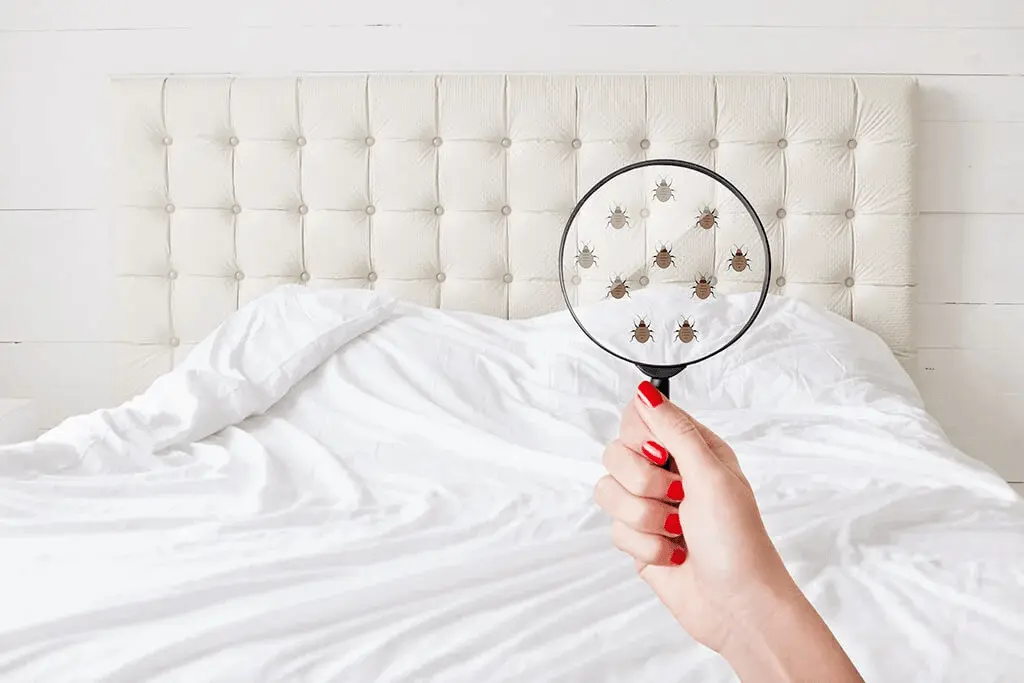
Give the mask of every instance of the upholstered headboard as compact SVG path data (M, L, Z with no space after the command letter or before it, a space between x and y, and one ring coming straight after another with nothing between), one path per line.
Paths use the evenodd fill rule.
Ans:
M913 101L915 82L907 78L662 75L407 75L369 74L262 79L246 77L131 77L114 80L117 150L114 230L118 253L120 342L149 349L147 364L166 370L238 306L281 283L372 288L431 306L513 317L536 316L562 307L556 260L562 227L578 196L603 175L626 163L654 157L686 158L721 172L749 197L767 227L773 250L772 292L817 302L877 332L902 356L912 355ZM643 263L637 264L634 286L646 286Z

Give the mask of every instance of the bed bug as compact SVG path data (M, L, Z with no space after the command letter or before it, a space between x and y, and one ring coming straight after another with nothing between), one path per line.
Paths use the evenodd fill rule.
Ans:
M663 203L667 202L671 199L674 199L674 191L671 186L671 179L666 180L663 177L656 185L655 189L653 191L653 196L659 201Z
M579 249L575 259L576 262L581 268L588 269L598 263L598 258L594 252L588 244L584 243Z
M710 296L714 296L714 287L708 280L705 275L702 274L696 279L693 288L693 293L691 296L695 295L702 300L706 299Z
M654 334L650 327L650 324L642 318L635 324L631 334L631 340L634 340L640 343L645 343L649 340L654 340Z
M745 270L750 266L750 262L745 252L738 246L731 255L729 261L729 268L737 272L741 272Z
M617 230L629 226L629 216L625 209L617 205L616 204L607 218L607 225Z
M624 297L629 295L629 287L628 282L622 280L621 277L615 277L610 283L608 287L608 295L615 299L621 299Z
M697 227L709 230L718 225L717 224L718 213L716 209L712 209L709 207L705 207L697 217L696 222Z
M685 317L678 327L675 335L677 340L682 343L690 343L698 338L697 332L690 320Z
M657 265L660 269L665 269L675 264L675 257L671 254L672 250L670 245L662 245L653 258L653 264Z

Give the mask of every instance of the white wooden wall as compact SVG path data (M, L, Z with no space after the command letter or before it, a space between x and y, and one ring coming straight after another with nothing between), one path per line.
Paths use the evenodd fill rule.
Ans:
M108 402L115 391L104 347L109 241L101 216L107 114L103 94L109 74L219 72L282 74L304 71L612 71L882 73L919 75L922 88L920 143L920 320L922 340L918 381L932 409L959 447L999 469L1010 481L1024 481L1024 364L1020 360L1024 313L1024 81L1024 2L1020 0L721 0L701 3L675 0L360 0L1 0L0 5L0 394L39 396L48 422ZM47 311L30 310L17 293L25 287L45 291L53 304Z

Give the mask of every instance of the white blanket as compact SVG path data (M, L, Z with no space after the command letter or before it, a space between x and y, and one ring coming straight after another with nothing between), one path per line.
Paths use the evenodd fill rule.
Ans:
M519 323L418 308L364 292L282 287L226 320L177 370L125 405L70 419L36 442L0 449L0 681L350 681L356 683L411 681L733 681L722 660L684 636L609 539L608 521L590 501L603 447L641 375L590 345L565 313ZM1020 681L1024 671L1024 503L992 472L955 450L925 411L911 382L878 338L846 321L795 301L772 297L756 327L730 351L685 371L673 384L673 398L732 443L757 492L770 531L791 570L870 682Z

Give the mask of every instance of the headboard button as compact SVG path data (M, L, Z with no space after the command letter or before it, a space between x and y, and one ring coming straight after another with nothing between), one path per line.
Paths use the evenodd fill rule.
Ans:
M173 139L169 136L165 136L162 141L163 145L166 146L171 146L173 143Z
M513 275L510 273L506 273L503 277L503 281L507 284L512 282L513 280Z
M438 273L436 276L436 281L440 283L445 281L447 276L443 273Z
M718 282L718 277L713 275L709 280L709 284L712 286L717 286Z
M784 149L788 146L788 142L785 138L778 140L777 144L778 148L783 149Z
M300 204L298 207L298 213L302 215L304 215L308 213L308 207L304 204Z
M647 218L650 216L650 212L648 208L645 207L640 210L640 217L643 218Z
M580 149L582 145L582 143L580 139L576 138L571 141L571 146L575 149Z
M510 215L511 211L511 207L507 205L506 205L501 208L501 214L505 216L506 216Z
M432 140L432 145L435 147L440 147L443 143L443 141L441 137L434 137Z
M505 148L509 148L511 146L512 142L510 138L506 137L505 137L501 139L501 146Z
M850 149L854 149L856 148L858 144L856 140L854 139L850 139L847 144L848 148Z
M649 140L645 138L640 141L639 145L641 149L646 150L650 148L650 142Z
M307 139L303 136L299 136L296 140L296 145L300 147L304 147L307 143Z
M719 145L719 141L716 139L712 138L709 142L708 144L711 149L717 149Z
M776 281L776 285L779 287L784 287L786 284L786 279L787 278L779 276Z
M640 286L645 287L649 284L649 280L648 276L644 275L639 278L639 282Z
M169 280L176 280L178 276L177 272L173 270L169 271L167 276Z
M579 275L574 275L571 279L572 284L577 285L581 284L581 279Z
M444 208L441 206L436 206L434 209L434 213L436 216L440 216L444 214Z
M375 207L372 205L368 205L365 210L366 215L374 215L376 211Z
M169 214L173 214L175 211L175 206L172 204L168 203L165 207L165 211Z
M777 218L782 219L783 219L787 216L785 208L781 208L777 210L776 214Z
M369 136L365 138L365 143L367 147L372 147L375 143L375 139L371 136Z
M176 337L171 337L168 341L169 345L172 347L178 347L180 343L180 340Z
M849 209L845 211L845 216L847 219L851 219L855 217L855 212L853 209Z
M245 279L245 276L243 272L239 271L234 274L234 279L237 281L241 281Z
M228 141L229 145L233 147L238 146L239 142L239 139L235 136L231 136Z
M851 277L847 277L844 282L844 285L848 288L850 288L854 286L855 282L853 278Z
M374 272L372 271L367 274L367 279L369 282L373 282L377 281L378 277L378 275Z
M240 214L242 210L241 206L236 204L231 207L231 209L232 213L236 215Z
M309 273L304 271L304 272L300 273L299 278L299 280L303 282L307 282L311 279Z

